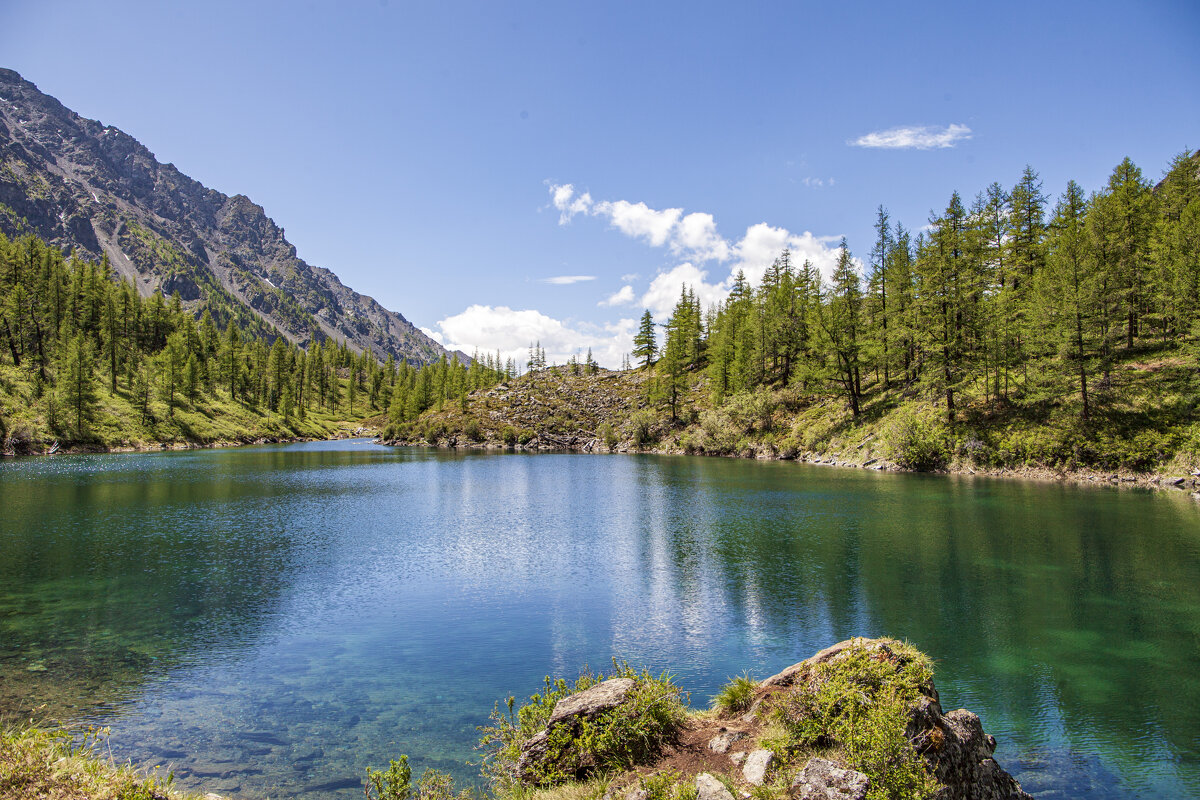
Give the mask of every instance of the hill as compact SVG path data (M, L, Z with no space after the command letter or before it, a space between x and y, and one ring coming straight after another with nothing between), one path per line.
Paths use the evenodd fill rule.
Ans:
M243 195L229 196L204 186L156 157L133 137L116 128L79 116L12 70L0 69L0 231L11 238L31 232L54 246L97 260L105 259L112 274L130 279L144 298L160 289L164 295L179 294L186 308L198 317L207 308L221 327L232 318L245 330L268 336L280 335L300 347L324 338L347 342L353 350L418 364L435 362L446 351L399 314L348 288L329 270L307 264L262 208Z

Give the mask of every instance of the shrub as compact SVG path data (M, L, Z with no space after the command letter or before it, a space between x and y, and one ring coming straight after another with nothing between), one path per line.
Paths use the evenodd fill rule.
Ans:
M743 712L750 708L757 684L746 672L741 675L732 678L718 693L712 700L711 706L727 714L733 714Z
M401 755L399 760L390 760L388 769L384 771L367 768L364 793L371 800L468 800L472 796L470 790L455 791L452 777L445 773L432 769L425 769L414 792L411 783L411 769L406 755Z
M89 728L78 737L63 729L49 730L4 724L0 728L0 796L10 800L33 800L37 798L116 798L120 800L164 800L182 797L173 787L173 775L169 774L165 781L154 775L145 775L128 765L118 766L109 754L106 741L108 729Z
M476 442L482 441L484 437L479 423L476 419L471 419L464 428L464 435L469 441Z
M743 431L724 408L703 411L700 418L700 428L701 432L700 445L704 452L716 455L728 454L736 451Z
M618 442L618 439L611 424L606 422L601 425L598 430L598 436L603 442L606 448L610 450L614 448Z
M506 446L514 446L517 442L517 433L514 427L510 425L505 425L500 432L501 439Z
M600 773L626 769L652 758L666 741L671 739L684 721L683 694L666 672L656 677L644 670L640 672L614 660L614 671L607 675L582 674L572 685L564 679L544 678L544 691L533 695L514 712L515 699L509 696L503 710L498 703L491 715L491 725L480 728L484 771L498 797L523 785L550 786L580 777L580 772ZM522 743L543 730L558 700L614 677L634 679L635 687L623 704L575 727L559 726L552 730L547 748L547 758L529 773L522 775L518 767Z
M763 386L752 392L742 392L732 396L725 405L724 409L741 434L747 434L757 430L761 432L769 432L774 426L773 417L777 404L771 391Z
M949 458L946 427L938 418L934 409L902 409L893 415L884 432L884 440L892 459L901 467L918 471L930 471L945 468Z
M654 414L648 410L641 410L632 415L626 426L629 437L635 447L643 447L654 442L656 438L654 434L654 425L656 420Z
M834 660L817 665L795 692L784 694L772 712L775 720L783 726L785 746L812 748L840 747L848 765L872 778L868 798L932 798L939 787L905 734L909 712L923 694L931 691L932 671L929 660L921 652L898 642L890 642L886 649L852 648Z

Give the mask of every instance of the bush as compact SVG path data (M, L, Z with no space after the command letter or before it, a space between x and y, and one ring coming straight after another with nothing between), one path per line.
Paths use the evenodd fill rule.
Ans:
M414 792L411 783L411 769L406 755L401 755L399 760L391 760L386 771L374 770L367 767L364 793L369 800L468 800L472 796L470 790L455 791L452 777L445 773L432 769L425 769Z
M640 448L652 443L656 440L654 429L656 419L653 413L648 410L643 410L635 413L626 425L628 434L634 446Z
M741 675L732 678L718 693L712 700L711 706L727 714L734 714L746 711L753 701L757 683L746 672Z
M476 442L482 441L484 437L479 423L476 419L471 419L464 428L464 435L469 441Z
M740 427L730 416L726 410L723 408L703 411L700 417L700 429L701 433L699 445L704 452L716 455L730 454L736 451L743 431Z
M618 439L611 424L606 422L601 425L598 430L598 436L603 442L606 448L612 450L618 442Z
M921 652L898 642L890 642L886 649L852 648L837 659L817 665L795 692L784 694L772 713L785 732L784 741L776 744L785 748L841 748L847 765L871 777L868 799L932 798L939 786L906 736L909 712L924 693L932 691L932 670L929 660Z
M748 434L757 430L764 433L772 430L774 425L773 417L777 404L771 391L763 386L752 392L742 392L732 396L722 408L742 434Z
M543 692L535 694L514 711L515 698L507 697L503 710L498 703L491 715L491 725L482 727L479 747L484 751L483 767L496 796L502 796L522 785L551 786L581 777L580 773L600 774L629 768L654 757L664 743L671 739L685 720L683 694L666 672L656 677L644 670L640 672L614 660L614 671L609 675L585 673L572 684L563 679L545 678ZM615 677L634 679L636 685L625 703L577 726L558 726L551 731L545 762L523 775L518 768L522 743L544 729L555 706L561 699Z
M945 468L949 458L946 427L938 418L935 409L902 409L894 413L884 432L884 440L891 458L901 467L918 471L931 471Z
M511 447L517 443L517 433L514 427L510 425L505 425L502 429L500 435L504 444Z

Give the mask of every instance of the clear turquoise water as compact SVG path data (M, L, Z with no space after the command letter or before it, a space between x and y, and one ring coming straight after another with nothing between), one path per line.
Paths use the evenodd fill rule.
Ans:
M363 771L401 753L470 781L477 776L472 745L495 700L536 691L543 675L607 666L613 656L674 673L699 706L729 677L746 669L761 677L853 634L905 637L935 657L944 706L974 709L1000 741L997 758L1043 797L1133 798L1200 796L1200 507L1185 496L929 476L893 475L769 462L673 457L460 454L335 442L245 449L8 460L0 464L0 714L105 723L115 755L173 766L181 785L251 797L359 797Z

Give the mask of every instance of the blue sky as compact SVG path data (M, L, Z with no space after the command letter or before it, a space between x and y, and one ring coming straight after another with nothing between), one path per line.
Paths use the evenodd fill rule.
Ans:
M0 0L0 61L80 113L126 130L166 161L218 191L247 194L285 229L301 255L459 348L490 347L518 355L535 338L555 361L591 346L606 365L617 366L644 306L664 317L685 279L716 300L733 270L761 271L784 243L821 264L843 234L856 256L869 253L876 206L915 230L957 190L969 198L995 180L1010 188L1027 163L1037 169L1051 198L1072 178L1092 191L1126 154L1157 180L1171 156L1200 143L1200 2L815 3L403 3L392 0L328 2L56 2Z

